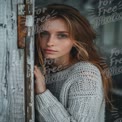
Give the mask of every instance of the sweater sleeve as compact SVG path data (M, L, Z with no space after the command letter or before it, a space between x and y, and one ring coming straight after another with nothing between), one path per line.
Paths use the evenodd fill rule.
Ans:
M94 66L89 69L83 69L78 72L73 76L71 76L75 78L71 78L74 80L68 91L67 100L67 107L64 107L57 99L48 89L43 93L35 96L35 105L37 113L36 117L38 122L97 122L97 121L101 122L98 117L99 116L101 107L102 107L103 101L102 82L100 73L98 69Z

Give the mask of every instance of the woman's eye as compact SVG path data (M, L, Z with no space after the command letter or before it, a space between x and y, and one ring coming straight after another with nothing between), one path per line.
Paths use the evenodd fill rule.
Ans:
M64 38L68 38L68 35L66 34L58 34L58 38L60 39Z
M40 37L48 37L50 35L46 32L41 32L40 35Z

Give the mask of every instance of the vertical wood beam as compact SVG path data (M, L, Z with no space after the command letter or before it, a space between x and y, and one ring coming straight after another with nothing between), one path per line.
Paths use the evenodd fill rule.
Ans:
M25 122L33 122L35 121L34 108L34 76L33 72L34 68L34 25L31 27L28 26L27 31L28 29L27 35L25 39ZM32 8L33 24L34 22L34 5L35 1L33 0L26 0L25 3L28 4L32 4Z

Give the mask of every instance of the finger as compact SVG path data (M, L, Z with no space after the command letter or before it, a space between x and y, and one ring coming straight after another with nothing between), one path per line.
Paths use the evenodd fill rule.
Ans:
M34 66L34 70L37 74L38 70L37 66Z
M37 71L37 66L34 66L34 70Z
M39 67L36 66L34 67L36 71L40 71Z
M41 75L42 75L42 74L39 68L37 67L35 67L34 70L34 72L36 76Z
M34 68L37 69L37 66L35 64Z
M34 70L38 75L42 75L42 73L39 67L35 66L34 65Z
M34 75L38 74L37 73L34 69Z
M38 75L39 74L35 71L34 70L34 75L37 80Z

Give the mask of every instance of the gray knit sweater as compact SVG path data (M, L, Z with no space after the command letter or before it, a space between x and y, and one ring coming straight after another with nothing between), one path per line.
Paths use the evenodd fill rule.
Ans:
M103 88L101 76L99 69L95 66L94 65L87 62L79 62L66 69L56 73L48 74L46 77L46 83L47 89L44 93L36 95L35 98L36 118L36 122L104 122L105 118L104 114L105 110L105 102L103 92Z

